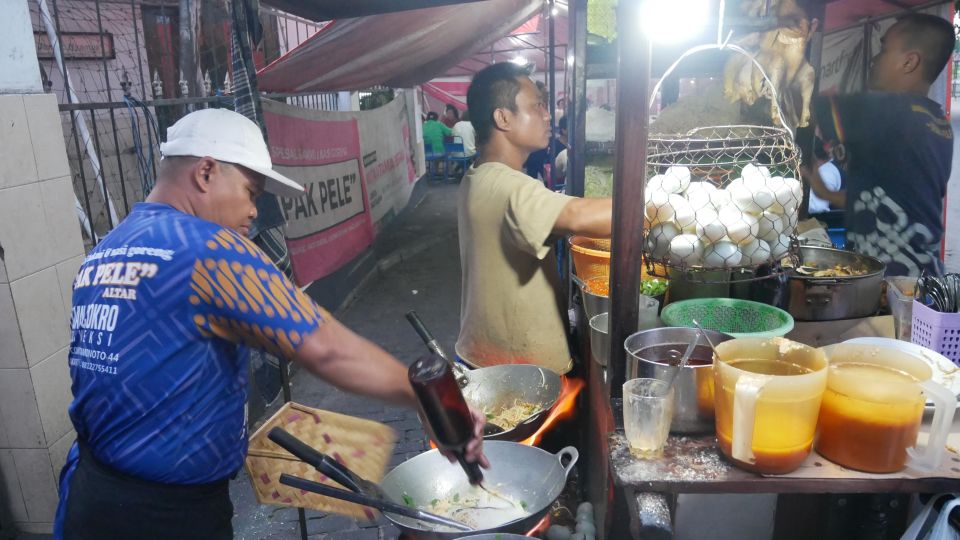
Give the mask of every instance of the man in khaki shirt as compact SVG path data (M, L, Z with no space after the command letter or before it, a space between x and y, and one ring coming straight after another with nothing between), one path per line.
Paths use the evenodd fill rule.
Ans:
M474 77L467 94L468 109L476 132L479 157L463 179L458 198L459 239L462 271L461 330L456 346L457 356L473 367L522 363L538 365L563 374L572 367L566 332L566 314L552 241L556 235L579 234L594 237L611 236L612 199L582 199L552 192L521 171L529 153L547 147L550 135L550 117L542 96L529 77L529 68L511 63L499 63L486 68Z

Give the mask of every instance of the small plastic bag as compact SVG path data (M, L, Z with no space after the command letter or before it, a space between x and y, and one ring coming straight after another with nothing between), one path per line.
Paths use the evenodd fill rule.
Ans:
M951 494L940 494L933 497L927 502L902 536L900 540L960 540L960 534L949 522L949 515L954 507L960 506L960 492ZM938 515L933 517L935 503L944 496L953 498L945 502Z

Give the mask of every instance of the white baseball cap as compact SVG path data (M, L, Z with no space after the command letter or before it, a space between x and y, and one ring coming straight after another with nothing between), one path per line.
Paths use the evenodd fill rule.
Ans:
M187 114L167 129L167 141L160 144L160 151L163 157L182 156L209 157L219 161L239 165L265 176L265 191L278 195L290 198L298 197L305 192L301 184L274 171L268 149L260 129L255 123L238 113L225 109L210 109L200 110Z

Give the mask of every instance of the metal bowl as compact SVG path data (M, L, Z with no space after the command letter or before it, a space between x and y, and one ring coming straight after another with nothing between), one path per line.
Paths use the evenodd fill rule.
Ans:
M689 363L678 376L674 384L676 397L674 418L671 424L671 433L705 433L714 431L712 352L706 339L701 339ZM668 380L677 367L662 363L664 354L668 350L679 351L678 359L698 333L696 329L676 327L667 327L638 332L628 337L623 344L627 354L626 380L640 377ZM734 338L730 335L706 329L705 333L715 345ZM706 363L693 364L696 359Z

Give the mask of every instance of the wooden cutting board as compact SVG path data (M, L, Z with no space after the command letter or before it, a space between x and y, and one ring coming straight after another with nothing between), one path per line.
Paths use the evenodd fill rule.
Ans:
M374 510L364 506L327 497L280 484L279 477L284 473L340 488L345 488L298 459L268 439L267 435L272 428L280 427L315 449L334 458L361 477L377 483L383 478L396 441L396 434L390 427L377 422L313 408L290 402L286 404L256 431L250 439L248 453L245 463L258 501L263 504L306 508L349 516L358 519L374 520L376 515Z

